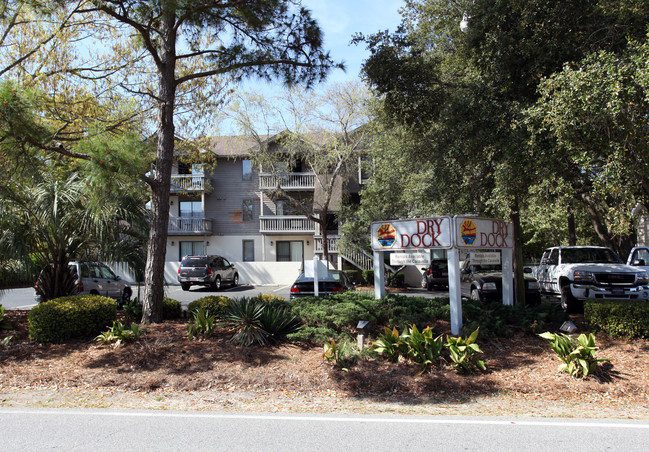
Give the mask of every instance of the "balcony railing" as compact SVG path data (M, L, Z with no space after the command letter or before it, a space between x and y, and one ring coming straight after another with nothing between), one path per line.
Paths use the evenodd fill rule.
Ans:
M339 251L338 248L339 235L333 236L327 236L328 250L329 253L336 253ZM314 236L314 249L315 253L323 253L323 240L322 236Z
M315 224L316 223L304 216L268 216L264 217L260 217L260 233L315 233Z
M204 176L200 175L172 175L171 180L171 192L189 192L204 191Z
M168 233L175 235L185 235L212 234L212 219L192 217L173 217L169 219L169 224Z
M277 175L266 173L261 173L259 176L259 188L262 190L271 190L275 189L279 186L284 190L311 190L315 189L315 173L288 173Z

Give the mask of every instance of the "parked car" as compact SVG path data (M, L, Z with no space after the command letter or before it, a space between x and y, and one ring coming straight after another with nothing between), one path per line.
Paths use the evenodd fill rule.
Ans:
M318 280L318 295L322 297L355 289L354 285L344 272L336 270L329 270L327 276ZM314 277L306 277L303 272L295 281L290 290L290 299L310 296L314 296Z
M216 290L220 289L222 285L228 283L232 286L238 285L239 276L235 266L222 256L214 255L203 255L201 256L185 256L182 260L178 272L178 280L183 290L188 291L192 285L206 286Z
M427 268L421 268L424 272L423 277L425 282L424 285L428 291L432 291L434 287L448 287L448 264L446 259L433 259Z
M469 259L466 259L461 268L461 292L462 296L476 301L487 302L493 301L502 302L502 270L501 265L472 265ZM531 269L525 267L525 295L526 303L532 304L541 302L540 289L538 281L530 275Z
M80 262L74 261L69 263L70 270L76 277L76 294L95 294L113 298L117 300L119 305L122 306L128 303L132 295L131 283L116 275L112 269L107 265L101 262ZM35 286L36 291L35 296L36 301L41 302L41 296L38 291L38 280Z

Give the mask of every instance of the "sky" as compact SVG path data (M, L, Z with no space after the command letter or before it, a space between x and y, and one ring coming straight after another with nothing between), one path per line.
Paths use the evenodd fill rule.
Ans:
M357 78L363 61L368 57L369 53L363 44L357 45L350 44L353 35L358 32L367 35L388 29L394 32L402 19L397 10L403 6L403 0L302 0L302 4L312 12L312 17L316 19L324 33L324 48L329 50L334 61L342 60L346 63L347 73L339 70L332 72L328 81L343 81Z
M401 20L398 10L403 6L403 0L302 0L302 5L311 11L313 17L318 23L324 35L324 48L335 62L344 62L347 71L336 69L330 72L325 84L359 79L359 75L362 63L369 57L369 52L364 44L354 45L350 43L353 35L357 33L368 35L384 30L395 31ZM242 85L243 91L261 92L270 97L279 95L283 89L283 85L278 81L270 83L257 80L249 80ZM234 135L238 133L232 122L226 119L219 122L220 134L225 135Z

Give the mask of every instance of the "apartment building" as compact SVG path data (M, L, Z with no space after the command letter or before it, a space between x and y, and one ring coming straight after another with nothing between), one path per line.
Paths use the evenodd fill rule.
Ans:
M244 137L221 137L212 139L210 151L215 155L217 163L209 173L199 165L187 165L178 161L174 166L170 199L170 215L167 245L166 281L175 283L178 264L184 255L215 254L224 256L238 267L242 284L290 284L299 274L305 261L317 256L322 257L322 232L318 224L296 209L289 200L268 196L278 185L292 196L309 202L318 201L319 190L315 175L305 162L299 162L279 175L266 173L253 166L250 156L257 146L254 140ZM369 267L369 258L363 255L352 257L340 254L337 246L339 238L335 216L330 215L327 224L330 268ZM359 192L363 177L358 171L358 177L353 177L338 188L332 210L336 210L343 190ZM263 137L273 146L276 136Z

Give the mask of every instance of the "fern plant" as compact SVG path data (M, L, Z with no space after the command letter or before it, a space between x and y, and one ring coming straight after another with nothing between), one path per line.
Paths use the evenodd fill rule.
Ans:
M610 360L605 358L601 359L596 358L595 354L599 348L595 344L595 336L591 333L587 336L584 334L579 335L577 339L562 333L555 333L546 332L538 335L542 338L548 341L551 347L557 354L562 363L559 367L560 371L565 372L576 378L586 378L589 374L594 373L601 362L609 362Z

